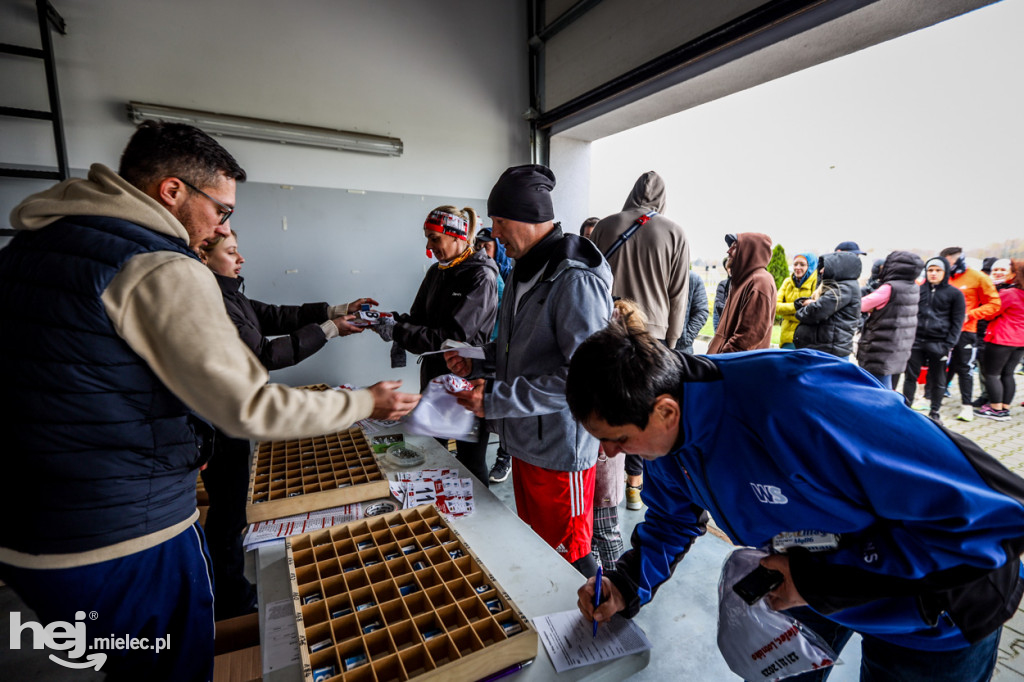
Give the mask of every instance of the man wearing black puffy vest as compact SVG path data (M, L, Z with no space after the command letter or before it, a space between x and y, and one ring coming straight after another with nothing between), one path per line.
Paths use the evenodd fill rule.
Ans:
M43 626L60 621L85 630L84 641L53 652L62 659L80 659L96 638L125 638L124 648L112 642L95 646L86 659L113 679L208 680L213 676L213 591L194 492L197 472L205 460L204 436L212 422L234 437L260 439L300 438L340 430L367 416L394 418L410 410L418 398L394 392L398 384L384 382L362 391L310 392L267 383L268 373L244 345L226 314L215 278L193 253L201 242L229 233L236 185L246 174L216 141L192 126L143 121L123 153L118 173L96 163L86 179L71 179L23 201L10 215L17 234L0 253L0 405L4 475L0 480L0 514L10 521L0 526L0 577L27 603ZM12 623L12 633L31 647L33 626Z

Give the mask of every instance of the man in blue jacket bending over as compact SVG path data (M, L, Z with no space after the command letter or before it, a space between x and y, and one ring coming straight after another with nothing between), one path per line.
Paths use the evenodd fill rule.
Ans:
M668 578L711 516L736 545L770 548L790 532L813 531L833 546L813 553L796 548L770 554L761 563L784 574L784 583L766 596L770 607L787 610L824 636L838 652L854 631L863 636L861 679L979 681L991 679L1002 624L1014 614L1024 589L1019 556L1024 548L1024 482L969 440L948 431L905 406L902 398L850 363L813 351L755 351L709 357L673 353L645 333L629 332L618 322L583 342L571 360L566 395L573 414L603 444L606 454L635 453L647 460L646 518L634 531L631 548L603 578L602 593L608 599L593 609L594 579L579 589L579 607L585 616L603 622L619 611L631 618ZM791 679L824 679L828 671L818 671ZM797 414L778 405L804 405Z

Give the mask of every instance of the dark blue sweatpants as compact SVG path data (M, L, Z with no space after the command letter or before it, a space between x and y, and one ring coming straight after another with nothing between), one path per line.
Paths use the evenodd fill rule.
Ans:
M38 570L0 564L0 578L14 589L44 626L55 621L76 622L76 612L85 612L86 644L93 647L96 638L111 638L85 653L105 652L108 657L100 669L108 673L107 680L180 681L206 681L212 678L214 647L213 593L212 574L201 528L197 522L180 534L152 548L120 558L76 568ZM118 649L115 641L135 637L137 646L144 637L149 648ZM156 638L167 638L167 649L158 654L154 649ZM31 647L33 634L23 629L21 648ZM67 651L52 650L51 655L68 660ZM22 614L21 623L30 619L29 614Z

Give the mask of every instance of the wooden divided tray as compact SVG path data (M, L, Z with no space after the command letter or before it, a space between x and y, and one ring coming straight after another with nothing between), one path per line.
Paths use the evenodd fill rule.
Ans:
M538 633L459 534L446 523L433 506L424 506L366 519L289 539L285 542L305 682L338 682L406 680L477 680L538 655Z
M250 481L246 517L250 523L390 496L388 480L381 471L365 435L358 427L346 431L298 440L261 442L257 445Z

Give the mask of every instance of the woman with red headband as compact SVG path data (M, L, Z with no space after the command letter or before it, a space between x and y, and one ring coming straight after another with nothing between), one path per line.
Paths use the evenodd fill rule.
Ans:
M449 339L480 346L488 342L495 323L497 312L497 266L483 249L474 250L473 246L478 220L476 212L469 206L460 210L453 206L442 206L430 212L423 225L427 257L435 257L437 262L428 269L409 312L405 314L393 313L393 320L382 317L383 324L374 327L385 341L393 340L402 348L414 354L440 350L442 341ZM486 460L487 436L484 428L479 443L457 441L457 459L487 487L489 481ZM420 370L421 390L425 389L431 379L449 372L442 353L423 357Z

